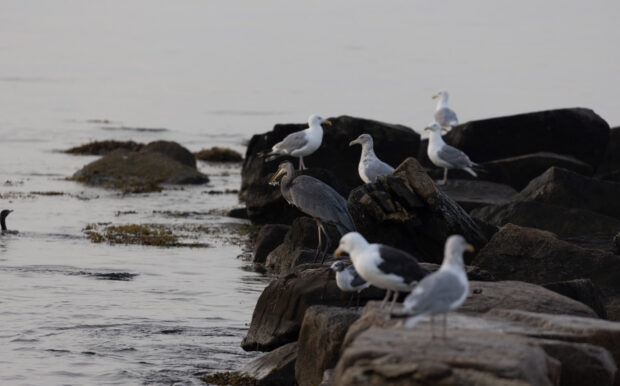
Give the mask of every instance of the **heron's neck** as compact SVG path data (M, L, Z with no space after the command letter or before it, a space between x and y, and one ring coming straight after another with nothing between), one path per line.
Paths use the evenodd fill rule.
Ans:
M4 231L7 230L6 224L5 222L5 218L0 218L1 231L2 230Z
M437 103L436 110L440 110L440 109L448 107L448 95L444 94L442 94L439 99Z
M429 144L431 144L434 146L440 146L445 144L445 143L441 135L440 130L436 130L438 131L431 131L429 137Z

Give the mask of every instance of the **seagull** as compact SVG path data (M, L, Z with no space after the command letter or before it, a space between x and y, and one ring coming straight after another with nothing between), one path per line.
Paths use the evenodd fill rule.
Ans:
M448 107L448 101L449 95L447 91L441 91L431 98L435 99L439 98L434 115L435 121L439 123L442 128L447 129L453 126L458 125L458 119L455 112Z
M476 163L472 162L466 154L460 150L445 143L441 136L441 126L436 122L432 122L423 130L430 131L428 148L427 149L427 155L434 165L444 168L444 178L437 184L444 185L447 181L448 169L461 169L466 171L475 177L477 177L476 172L471 168L474 166L478 166Z
M299 170L304 170L306 167L303 161L303 156L309 156L319 148L321 144L323 135L323 130L321 124L332 125L331 121L325 119L320 116L315 114L308 117L308 124L309 128L307 129L292 133L287 136L281 141L275 144L270 152L265 155L268 162L280 156L288 155L296 157L299 157Z
M374 286L387 290L386 295L380 307L385 305L392 291L394 291L390 309L392 309L400 291L407 292L411 291L417 282L429 273L425 268L421 267L416 259L409 254L401 250L380 244L369 244L361 234L352 231L340 239L339 246L333 255L337 257L344 252L348 252L356 270L362 278Z
M396 317L409 317L404 325L409 328L414 326L420 319L427 315L431 316L432 339L434 336L434 315L443 313L443 335L445 339L446 333L447 313L460 307L467 297L469 289L468 281L463 260L463 252L468 251L473 252L474 248L460 235L452 235L446 240L443 262L439 270L423 278L403 302L403 314L392 315Z
M336 272L336 281L338 288L344 292L357 292L358 296L358 306L359 302L360 292L364 289L370 287L370 283L367 282L358 274L353 265L347 266L341 261L337 261L332 264L330 268ZM352 295L348 303L351 303Z
M295 176L294 165L289 161L285 161L280 164L278 170L271 180L272 185L281 177L280 188L282 195L288 203L295 206L305 213L313 217L317 224L318 236L318 242L316 258L319 253L321 245L321 231L326 239L326 245L323 254L323 262L330 242L329 237L323 226L322 222L330 222L334 223L341 235L355 230L355 226L347 207L347 201L337 192L332 187L317 179L306 175Z
M359 137L349 143L349 147L359 143L362 149L358 170L360 177L364 183L368 183L375 182L378 176L390 175L394 170L394 168L377 158L374 152L372 135L367 134L361 134Z
M19 232L15 231L9 231L6 225L6 218L9 214L13 212L13 210L9 210L5 209L0 212L0 223L2 234L6 234L7 233L12 234L16 234Z

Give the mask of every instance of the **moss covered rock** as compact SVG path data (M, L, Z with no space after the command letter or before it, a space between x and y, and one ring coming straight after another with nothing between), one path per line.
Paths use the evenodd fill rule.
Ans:
M210 149L204 149L194 154L200 160L212 162L240 162L244 159L241 154L229 148L213 147Z
M104 155L109 153L118 149L124 149L132 151L140 151L144 146L144 144L133 142L135 141L125 141L107 140L105 141L96 141L92 142L65 150L65 153L80 155Z

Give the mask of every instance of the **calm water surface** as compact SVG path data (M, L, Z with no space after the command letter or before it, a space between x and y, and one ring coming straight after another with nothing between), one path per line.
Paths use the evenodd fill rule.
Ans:
M254 356L239 349L256 300L268 279L248 269L248 262L236 257L244 252L231 226L243 222L222 216L223 210L239 205L235 195L208 195L207 191L239 188L239 168L198 164L211 178L211 184L144 195L119 196L116 192L83 186L64 179L96 157L74 157L57 151L95 139L149 141L159 139L176 140L193 151L219 144L240 150L251 134L267 130L276 122L303 122L310 113L357 115L421 128L431 120L434 103L429 97L441 88L451 91L451 103L462 120L566 106L589 106L614 125L620 124L620 99L618 2L502 2L473 0L468 2L334 1L94 1L4 0L0 5L0 204L15 211L7 222L21 233L0 237L0 385L77 384L199 384L196 372L232 369ZM81 230L92 222L131 223L202 224L219 231L203 235L210 248L161 248L91 244ZM104 280L111 273L129 274L129 280ZM171 217L161 211L189 211L190 217ZM36 192L62 192L44 196Z

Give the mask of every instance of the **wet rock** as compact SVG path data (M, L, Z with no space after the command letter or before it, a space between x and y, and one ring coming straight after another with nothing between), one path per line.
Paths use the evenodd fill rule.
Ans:
M271 251L266 258L265 267L269 270L278 274L303 263L314 263L318 241L317 225L315 221L308 217L299 217L293 221L293 224L285 235L283 242ZM329 233L330 242L327 249L329 254L337 248L340 238L340 234L334 225L329 224L325 224L325 230ZM326 248L323 243L321 248ZM321 257L317 257L319 263ZM324 238L321 242L325 243Z
M255 223L276 223L291 224L295 218L306 215L292 205L288 204L281 194L279 186L274 186L270 185L270 181L273 174L277 170L277 166L270 174L263 177L262 182L254 185L245 195L245 201L249 218ZM350 187L346 185L333 173L328 169L311 168L303 171L296 171L297 175L308 175L318 179L335 189L340 194L346 198L350 191Z
M213 147L209 149L204 149L200 151L195 153L195 157L200 160L204 161L213 162L220 162L231 163L240 162L244 159L241 154L229 148Z
M244 207L240 208L234 208L228 211L227 216L229 217L241 219L248 219L247 211L248 210Z
M596 170L596 176L601 179L620 182L620 127L617 127L610 130L610 136L607 148L603 160Z
M477 208L470 212L471 216L477 219L496 226L502 226L509 223L525 227L536 228L553 232L562 237L608 234L609 240L620 228L620 219L603 215L586 209L576 208L570 208L534 201L518 201L502 205Z
M120 189L124 191L132 191L136 192L145 191L162 190L157 184L201 184L209 181L208 177L195 169L180 163L160 153L152 152L132 152L124 150L117 150L85 166L73 175L72 179L86 184Z
M297 356L297 343L293 342L282 346L268 353L263 355L240 368L237 372L257 380L257 385L274 386L289 386L295 384L295 364Z
M348 328L360 315L360 310L353 308L348 308L317 306L312 306L306 310L298 340L298 350L295 374L297 381L300 386L318 385L322 380L324 371L334 367L338 360L342 343Z
M394 172L393 176L381 177L374 183L361 186L353 190L349 198L349 209L359 232L365 236L369 242L377 242L399 248L411 253L422 261L441 263L445 241L448 236L456 233L462 235L478 249L488 241L478 226L460 206L438 189L419 163L414 158L407 158Z
M462 150L474 161L478 163L540 152L549 152L571 156L589 164L594 168L602 161L609 139L609 125L599 116L590 109L578 108L572 108L535 112L468 122L453 128L444 138L447 143Z
M591 279L603 292L604 297L620 294L620 256L602 250L582 248L573 244L558 239L551 233L544 231L507 224L496 233L486 245L475 257L473 264L492 273L500 280L518 280L541 284L578 279L586 277Z
M533 201L562 206L569 208L578 208L590 210L607 216L620 218L620 200L616 199L620 196L620 183L599 180L587 177L564 169L553 167L529 183L519 194L514 197L512 201Z
M408 127L346 116L341 116L336 118L329 118L333 126L325 126L322 145L314 154L304 158L305 163L311 168L319 168L331 170L345 185L353 187L363 184L356 171L360 155L360 147L349 147L349 142L356 138L363 133L367 133L373 136L375 152L385 162L394 166L399 165L407 156L413 156L417 154L420 136ZM265 181L265 177L275 172L279 163L285 160L292 160L297 167L297 158L285 157L266 162L258 153L269 151L274 144L282 140L287 134L307 128L307 124L277 124L272 131L253 136L248 146L242 171L242 182L240 196L245 201L264 193L262 187Z
M600 291L592 282L590 279L578 279L574 280L544 284L543 287L544 287L552 291L582 303L586 305L594 311L600 318L606 318L607 316Z
M196 169L196 160L194 155L186 148L175 142L169 141L155 141L149 143L141 149L141 152L153 152L161 154L191 168Z
M253 263L263 263L266 261L267 255L283 242L285 236L291 228L290 226L281 224L266 224L261 229L254 244L253 257Z
M453 200L457 202L461 207L467 211L480 207L491 205L500 205L509 203L511 198L518 192L508 185L479 180L448 179L447 183L442 186L438 186L440 190L449 196Z
M315 268L298 269L287 275L274 280L268 285L259 298L253 313L251 324L247 334L242 343L242 348L247 351L259 350L268 351L287 343L296 341L299 333L306 309L312 305L345 306L350 302L350 294L340 291L336 284L334 272L326 266ZM379 299L384 295L383 291L363 290L360 295L362 304L371 299Z
M107 140L105 141L96 141L92 142L65 150L65 153L81 155L104 155L118 149L123 149L131 151L139 151L146 145L132 141L123 141Z

